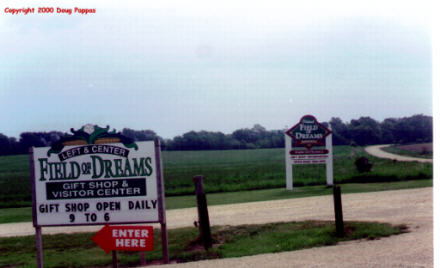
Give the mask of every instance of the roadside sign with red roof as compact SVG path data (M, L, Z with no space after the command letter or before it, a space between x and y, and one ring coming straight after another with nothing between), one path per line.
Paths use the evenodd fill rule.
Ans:
M319 123L315 117L311 115L306 115L301 118L300 122L293 126L293 127L286 131L286 134L292 138L295 144L294 146L297 147L302 146L308 149L312 148L314 146L321 146L325 145L325 138L332 132L327 128L323 124Z

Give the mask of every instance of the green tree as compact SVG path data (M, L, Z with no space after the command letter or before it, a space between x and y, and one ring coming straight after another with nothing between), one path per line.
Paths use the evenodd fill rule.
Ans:
M353 141L357 144L362 146L367 145L377 144L381 142L381 137L382 135L380 126L378 122L373 119L369 117L361 117L357 120L352 119L348 127L348 130Z
M11 154L11 146L9 138L1 133L0 134L0 155L6 155Z
M331 125L333 138L333 144L336 145L346 145L350 144L350 134L347 126L340 118L336 117L332 117L329 123Z

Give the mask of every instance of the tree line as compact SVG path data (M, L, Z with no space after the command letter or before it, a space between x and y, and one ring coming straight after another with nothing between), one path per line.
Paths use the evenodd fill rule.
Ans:
M433 123L432 116L420 115L414 115L410 117L396 118L388 118L380 122L368 117L362 117L344 123L340 118L334 117L328 122L323 122L323 124L332 128L334 145L344 145L361 146L377 144L386 144L390 143L397 144L432 142L433 136ZM172 139L163 139L152 130L135 130L128 128L122 129L121 134L138 141L146 141L160 138L163 150L216 150L239 149L276 148L284 147L284 132L288 129L280 130L268 130L256 123L252 128L245 128L236 130L230 134L225 134L221 132L203 131L190 131ZM20 134L19 139L0 134L0 155L24 154L28 153L30 147L41 147L48 146L57 141L67 133L57 131L48 132L24 132Z

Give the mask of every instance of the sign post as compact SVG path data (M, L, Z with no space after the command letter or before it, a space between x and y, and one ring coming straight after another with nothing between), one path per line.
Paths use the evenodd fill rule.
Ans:
M332 147L333 149L332 142L332 134L330 133L326 138L325 145L326 143L326 148L328 151L327 156L328 154L328 157L326 163L326 182L327 186L333 186L333 152ZM331 126L329 126L329 130L331 131Z
M74 135L68 135L50 147L32 148L30 156L31 166L33 209L33 224L36 230L37 248L41 247L41 227L62 226L149 223L161 223L164 262L168 263L168 246L165 215L164 192L159 141L136 142L114 131L109 132L109 127L105 128L91 125L87 125L78 130L71 130ZM37 256L39 268L42 267L41 251Z
M290 152L292 148L292 139L289 135L285 134L285 158L286 178L286 189L291 190L293 189L293 182L292 165L290 157Z
M332 139L331 130L319 123L315 117L311 115L306 115L301 118L301 121L285 132L285 154L286 176L286 189L291 190L293 189L293 176L292 165L319 164L326 164L326 182L327 186L333 186L333 167L332 144ZM316 149L311 149L314 147L321 147ZM321 148L325 145L325 149Z

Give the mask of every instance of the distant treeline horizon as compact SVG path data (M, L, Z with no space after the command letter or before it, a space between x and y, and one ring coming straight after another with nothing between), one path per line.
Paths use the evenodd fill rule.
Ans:
M331 125L333 136L333 145L344 145L361 146L379 144L399 144L433 142L433 117L419 114L410 117L388 118L380 122L368 117L362 117L344 123L340 118L334 117L328 122L321 122L327 126ZM279 130L267 130L259 124L255 124L252 128L237 129L230 134L225 134L221 132L205 131L190 131L170 139L164 139L156 134L154 130L135 130L125 127L120 133L136 141L148 141L157 138L161 140L162 150L218 150L241 149L278 148L284 147L284 134L287 129ZM0 133L0 155L28 154L30 147L42 147L49 146L68 133L58 131L51 131L47 132L25 132L21 133L18 140Z

